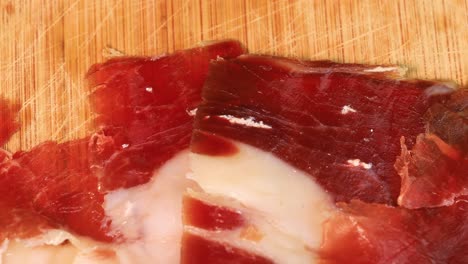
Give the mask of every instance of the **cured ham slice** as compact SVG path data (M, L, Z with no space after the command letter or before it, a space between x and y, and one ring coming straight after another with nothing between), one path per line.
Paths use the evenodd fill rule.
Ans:
M468 262L468 201L466 196L455 200L452 206L412 210L392 207L380 204L368 204L354 200L348 204L339 204L341 212L329 220L325 225L325 242L321 251L322 263L357 263L361 264L390 263L442 263L459 264Z
M0 240L3 241L10 237L16 237L21 238L36 235L40 233L42 228L48 228L52 226L47 219L30 210L30 203L32 196L31 189L32 187L30 183L32 175L29 171L12 161L12 154L0 148L0 206L2 210L2 214L0 214L0 224L2 228L0 231ZM13 133L18 129L19 125L17 121L17 113L19 109L19 105L11 103L4 99L0 99L0 115L1 119L0 134L0 145L4 144Z
M1 221L5 220L4 226L15 225L16 229L9 228L2 238L7 252L23 252L35 240L32 252L53 259L55 254L43 253L53 250L67 253L71 262L82 263L149 263L178 263L182 224L181 219L182 194L188 184L184 176L188 170L186 150L189 144L194 110L200 100L200 92L207 74L209 61L219 58L233 58L244 52L239 42L233 41L221 41L159 57L126 57L113 59L105 63L93 66L87 76L92 90L91 101L97 116L98 131L88 138L62 143L46 142L28 151L3 155L0 171L3 203ZM10 125L3 135L9 136L15 127ZM52 242L45 238L53 236ZM9 243L13 239L20 242Z
M336 63L329 61L303 61L267 56L245 55L242 47L237 41L222 41L160 57L120 57L93 66L86 76L91 90L91 104L96 115L97 131L88 137L64 143L45 142L30 150L13 153L0 151L0 263L180 263L184 264L239 263L251 264L288 263L468 263L468 184L467 180L468 162L468 93L441 82L401 79L402 71L399 67ZM15 116L20 106L0 100L0 145L19 128Z
M416 145L410 151L402 139L402 152L397 160L396 167L402 179L402 184L398 203L402 206L409 208L433 207L451 205L456 197L468 194L468 90L462 89L452 94L449 100L433 105L426 114L428 121L428 134L418 136Z
M144 263L149 259L159 263L178 262L182 226L181 219L182 194L189 183L184 179L188 169L186 150L189 146L195 108L201 100L201 89L206 78L210 61L217 58L233 58L245 52L240 43L235 41L223 41L188 50L177 52L171 55L151 58L121 58L111 60L101 65L96 65L89 71L87 78L93 90L91 101L97 115L97 124L101 130L91 136L90 146L92 167L99 179L99 187L101 191L108 191L103 205L107 215L113 220L111 226L112 230L119 230L127 241L120 252L119 258L133 264L137 258Z
M95 166L100 174L101 186L102 190L112 190L122 187L127 188L148 182L151 178L154 170L189 145L192 127L192 122L196 107L200 101L201 89L207 76L210 60L218 58L233 58L243 53L243 49L240 43L235 41L227 41L210 44L199 48L177 52L171 55L151 58L145 57L141 58L135 57L113 59L102 64L93 66L88 73L87 78L93 90L91 100L95 111L98 115L97 122L101 130L93 136L93 150L96 156Z
M13 186L19 186L24 185L25 192L17 195L28 197L34 211L40 215L44 216L57 226L65 226L77 234L91 237L100 241L113 241L114 235L109 234L110 219L105 219L105 214L102 204L104 200L103 194L98 189L98 178L91 172L88 160L88 139L59 144L52 142L47 142L40 145L27 152L20 152L13 154L14 161L21 169L29 171L17 173L14 177L17 181Z
M465 89L460 89L450 95L450 99L436 104L433 104L426 114L426 118L428 122L428 132L437 135L446 143L464 153L468 153L468 127L467 123L468 117L468 89L464 88Z
M462 195L468 195L468 158L467 154L449 145L434 134L419 136L416 145L409 151L402 140L402 155L397 159L396 167L399 171L402 181L401 191L398 202L401 206L414 209L419 208L445 206L453 204L455 198Z
M213 134L233 140L240 141L274 154L283 160L309 174L334 197L335 201L347 201L358 198L363 201L395 204L400 190L400 179L393 167L400 150L400 138L404 137L406 146L411 147L415 144L417 136L425 131L424 115L432 104L445 98L453 89L442 84L426 81L409 81L381 78L368 72L354 65L344 65L327 68L332 63L316 62L297 63L284 59L279 61L266 57L242 56L238 59L229 61L218 61L212 64L210 76L206 82L203 96L205 103L198 108L194 139L195 152L204 154L197 145L205 145L204 140L199 142L198 138Z
M399 79L396 67L368 66L327 62L303 62L287 59L244 55L232 60L218 60L212 63L203 92L203 103L198 107L191 148L191 163L192 173L188 176L199 185L187 193L184 206L185 222L182 255L192 256L195 247L201 250L211 247L214 252L237 252L241 256L247 254L258 256L244 263L262 263L263 259L276 263L347 263L345 254L341 255L333 251L343 245L337 242L341 237L339 220L342 214L349 218L350 232L358 232L345 208L354 206L354 200L365 209L377 213L383 208L388 208L387 216L405 214L406 220L393 227L391 222L383 230L394 228L406 238L413 236L403 228L406 223L421 221L436 224L435 211L462 220L464 204L438 210L425 209L420 213L396 207L402 181L394 167L396 161L404 159L405 155L400 156L402 137L406 148L417 150L421 147L421 137L432 140L444 136L436 131L438 126L434 125L426 135L429 125L428 116L437 106L452 105L456 94L450 85L428 81ZM456 239L450 228L463 229L467 223L449 222L451 227L427 236L419 235L421 239ZM415 250L421 253L436 249L443 254L444 249L439 242L432 241L430 246ZM369 218L370 232L374 232L381 218ZM219 263L209 254L204 254L201 263ZM206 211L205 218L197 217L197 210ZM408 239L401 239L399 248L409 244ZM388 251L398 255L398 248L391 248L389 243ZM452 132L449 137L453 141L467 136L456 137ZM357 243L366 237L353 236ZM431 160L441 160L437 153ZM464 175L457 169L457 179ZM237 219L234 223L225 220L231 214L230 220ZM460 256L454 251L452 255L458 260ZM189 259L182 258L183 263L191 263ZM388 263L382 258L375 263ZM217 258L223 258L223 254L216 254ZM355 255L349 254L351 263ZM425 159L417 152L418 159ZM225 255L226 261L232 256Z

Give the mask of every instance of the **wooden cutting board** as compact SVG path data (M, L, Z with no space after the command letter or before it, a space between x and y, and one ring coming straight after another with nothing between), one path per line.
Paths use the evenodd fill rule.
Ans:
M241 40L252 53L264 53L312 59L331 59L336 61L385 64L401 64L410 67L409 76L414 77L453 80L463 85L468 84L468 0L415 0L361 1L349 0L323 1L305 0L301 1L233 0L174 0L170 1L148 0L0 0L0 95L22 102L21 119L23 126L6 147L11 150L26 149L45 140L51 139L61 141L84 136L92 126L92 118L87 100L87 89L82 77L93 63L104 61L103 49L109 46L130 55L153 55L190 47L204 40L231 38Z

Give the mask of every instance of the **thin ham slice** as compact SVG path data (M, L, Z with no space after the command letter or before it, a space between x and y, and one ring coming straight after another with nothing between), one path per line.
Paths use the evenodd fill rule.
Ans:
M467 177L468 173L466 136L467 132L467 110L468 101L467 90L459 90L450 96L449 100L433 105L426 114L428 118L428 132L418 136L417 142L411 150L408 150L402 139L402 152L397 160L396 167L402 179L401 192L398 201L402 207L389 207L384 205L370 204L354 201L349 204L340 204L341 212L326 223L326 230L322 251L323 263L406 263L468 263L468 201L467 192L468 186Z
M463 263L466 246L466 203L459 190L465 187L466 169L463 164L463 156L457 155L464 147L466 122L459 116L468 100L447 84L430 81L400 79L397 67L369 66L333 63L326 61L312 62L262 56L244 55L232 60L220 60L213 62L203 92L203 103L198 107L191 148L191 161L192 173L188 176L199 185L185 195L190 203L184 207L185 221L184 237L191 238L183 241L181 256L193 254L194 248L218 250L247 253L265 258L275 263L393 263L401 263L407 257L417 263L428 261ZM412 173L416 171L426 178L428 173L431 187L444 193L456 193L449 207L414 210L395 207L408 185L407 177L400 177L404 168ZM414 190L408 190L404 197L427 205ZM451 219L440 222L446 227L428 230L439 221L442 214ZM234 220L243 217L232 226L225 219L231 213ZM203 263L218 263L207 253ZM448 187L439 189L437 183L449 181ZM440 127L448 124L453 125L448 133ZM206 212L203 219L197 215L197 209ZM255 230L253 236L245 236L246 230ZM201 202L193 203L193 197L201 198ZM416 167L426 164L426 171ZM256 263L260 260L251 259L248 263ZM420 192L428 188L423 183ZM414 230L421 224L421 232ZM183 257L184 263L192 263ZM450 242L443 244L444 238Z
M295 167L308 173L338 201L357 199L368 202L395 204L400 191L400 179L393 166L400 151L400 138L404 137L406 146L411 147L415 144L417 136L425 131L424 115L433 104L444 99L452 92L451 88L440 83L427 81L409 81L382 77L382 72L375 73L371 70L380 68L322 62L299 62L292 60L245 55L234 60L213 62L203 93L204 102L198 109L194 137L206 139L208 135L215 135L243 142L272 153ZM205 154L198 145L204 145L203 141L196 140L194 151ZM438 87L441 92L434 92L434 87Z
M6 248L12 239L39 240L39 235L46 236L51 233L62 236L63 232L54 233L56 229L68 231L61 240L51 244L56 245L68 240L75 246L90 256L105 256L104 260L112 262L118 260L123 263L146 263L150 261L165 263L178 259L178 247L182 229L180 206L185 185L184 175L187 171L185 150L189 144L194 110L199 102L201 89L207 74L209 61L220 58L233 58L244 52L240 43L235 41L220 41L158 57L126 57L113 59L105 63L93 66L87 74L87 79L92 90L91 102L97 117L98 131L89 137L64 143L45 142L28 151L22 151L12 154L2 152L0 167L1 199L2 212L0 220L6 230L0 232ZM8 122L1 134L2 144L16 128L16 123L10 113L15 107L1 103L0 109ZM22 249L24 245L9 244L11 248ZM75 261L87 259L87 255L76 257Z
M222 41L160 57L121 57L93 66L87 74L98 130L87 138L63 143L45 142L28 151L13 153L0 150L0 228L1 252L7 251L4 261L20 261L11 252L22 256L28 251L42 256L42 262L64 261L78 263L242 263L246 264L285 263L468 263L468 184L466 174L468 170L468 95L466 90L455 91L449 84L418 80L403 80L399 67L336 63L329 61L304 61L267 56L243 55L243 47L237 41ZM19 128L15 116L19 106L0 100L0 115L4 124L0 129L1 145ZM22 261L35 258L27 253Z
M358 201L353 201L348 204L338 204L341 212L329 220L325 225L324 244L321 250L322 263L331 264L339 263L380 264L392 263L396 264L411 263L418 263L422 264L431 263L461 264L468 262L468 201L466 196L456 199L452 206L411 210L399 207L398 208L380 204L369 204Z
M12 154L5 150L0 149L0 207L2 211L0 215L0 224L2 227L0 230L0 241L13 237L21 238L33 236L41 233L41 229L46 228L50 228L54 225L44 217L37 213L31 210L31 206L30 202L34 196L32 190L35 186L31 184L34 177L32 173L13 160ZM0 145L4 144L9 138L19 127L17 120L19 105L10 102L4 99L0 99L0 115L1 119L0 130Z
M22 169L27 170L28 174L19 173L16 177L17 181L14 186L24 185L29 195L24 193L16 195L31 196L29 202L32 206L32 210L40 215L44 216L57 226L66 228L79 235L88 236L100 241L112 241L119 235L110 233L110 219L106 219L104 210L102 206L104 199L103 193L98 190L98 178L91 172L88 157L88 139L82 139L59 144L52 142L45 142L27 152L18 152L13 155L14 160Z
M456 197L468 194L468 89L461 89L451 95L449 99L432 105L426 114L428 120L427 133L418 136L417 141L413 148L409 150L405 142L402 138L402 151L396 162L395 166L402 179L401 191L398 200L399 205L409 208L435 207L451 205Z
M188 50L180 51L170 55L150 58L146 57L134 57L113 59L102 64L93 66L88 73L87 78L93 91L91 99L94 110L98 115L97 123L101 130L93 136L94 167L99 175L102 190L112 190L122 187L127 188L148 182L151 178L153 171L183 149L188 148L192 129L192 122L197 106L200 101L201 90L207 75L210 61L217 58L233 58L245 52L239 42L233 41L223 41Z

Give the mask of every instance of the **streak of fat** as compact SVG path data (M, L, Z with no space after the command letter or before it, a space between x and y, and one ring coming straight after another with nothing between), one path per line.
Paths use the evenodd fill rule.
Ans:
M185 176L189 169L188 160L188 151L182 151L157 170L149 183L126 189L120 189L112 192L105 196L104 206L106 213L112 220L112 228L124 235L126 239L124 243L114 246L117 256L121 263L137 264L152 263L178 263L180 250L182 231L182 195L190 185Z
M182 195L190 185L185 176L189 168L188 163L188 150L181 152L156 171L151 182L131 188L115 190L107 194L103 206L107 215L112 221L112 229L124 235L125 241L121 243L103 244L84 237L79 237L62 230L50 230L36 237L20 240L5 240L0 249L0 256L1 264L31 263L59 264L99 264L108 263L116 264L179 263L180 241L182 234Z
M267 219L268 225L287 235L301 242L301 247L316 249L320 246L322 238L322 223L335 212L331 197L307 174L286 163L272 154L248 145L238 142L233 142L239 150L234 156L213 156L191 153L191 164L192 172L190 176L206 193L236 200L247 208L258 212L261 216L255 218ZM275 250L279 252L282 250L280 246Z

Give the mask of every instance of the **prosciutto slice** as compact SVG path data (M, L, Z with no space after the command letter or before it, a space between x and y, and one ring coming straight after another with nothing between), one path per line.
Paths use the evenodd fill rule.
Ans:
M222 41L157 57L120 57L93 66L86 76L91 92L90 100L96 117L96 131L88 137L63 143L45 142L29 150L15 153L0 150L0 246L1 259L6 263L181 263L185 264L236 263L467 263L468 259L467 127L468 93L441 82L403 79L399 67L336 63L329 61L303 61L269 56L241 55L245 51L237 41ZM19 127L15 116L20 106L0 100L0 144L4 143Z
M395 165L402 179L401 191L397 202L402 206L409 208L436 207L453 204L455 198L464 195L468 195L468 89L462 89L450 95L450 99L433 105L426 114L428 121L428 133L418 136L416 144L410 151L402 138L402 151Z
M205 102L198 108L194 139L194 151L201 154L209 154L197 145L207 145L207 135L214 135L243 142L269 152L310 175L333 196L335 201L348 201L358 199L368 202L395 204L400 191L400 179L393 166L400 151L400 138L404 137L406 146L411 147L415 144L417 136L425 131L424 115L431 105L444 99L453 89L442 84L428 81L410 81L379 77L384 73L372 74L379 67L369 68L353 65L338 65L327 62L298 62L291 60L252 56L242 56L238 59L229 61L218 61L212 64L210 75L205 85L203 96Z
M29 205L31 210L47 219L58 228L63 226L80 235L88 236L100 241L111 241L117 236L109 233L110 220L105 218L105 214L102 204L104 200L103 194L98 189L98 179L90 170L88 159L88 139L58 144L54 142L46 142L26 152L18 152L13 155L12 168L7 169L7 177L16 180L7 186L14 186L23 192L14 194L28 200L24 202Z
M110 60L102 64L93 66L87 76L88 82L93 91L91 99L94 110L98 115L97 123L101 130L93 136L94 164L101 176L101 189L110 190L122 187L126 188L141 184L149 181L155 168L159 167L180 151L188 147L192 128L192 122L196 107L200 101L201 89L207 76L209 61L218 58L233 58L243 53L243 49L240 43L233 41L226 41L175 53L169 56L163 56L150 58L144 57L121 58Z
M12 237L16 237L21 238L36 235L40 233L42 228L50 228L51 224L46 218L32 211L29 203L32 198L31 185L33 175L28 171L12 160L12 154L0 148L0 206L2 210L2 214L0 214L0 223L2 227L0 231L0 241ZM19 109L19 105L11 103L4 99L0 99L0 115L2 123L0 127L0 145L6 142L11 135L20 127L17 121L17 113Z
M358 201L352 201L351 203L338 205L342 211L325 224L325 242L321 251L322 263L425 263L442 263L459 264L468 262L468 201L466 196L455 200L452 206L411 210L403 208L397 208L379 204L368 204Z
M262 263L263 259L277 263L405 263L405 257L416 263L427 261L464 263L466 247L466 203L461 190L466 187L466 170L463 153L466 127L463 114L468 98L445 83L417 80L405 80L398 76L398 68L335 63L324 61L312 62L262 56L244 55L232 60L220 60L213 62L203 92L203 103L198 107L191 146L191 161L192 173L188 176L199 185L187 191L184 209L185 223L182 253L191 256L195 248L203 249L212 247L214 251L240 252L257 256L246 263ZM445 194L454 192L448 207L414 210L396 207L403 200L417 203L419 207L436 207L442 205L435 199L422 200L414 190L425 191L426 185ZM200 263L217 263L223 254L205 254ZM196 211L205 211L204 218L197 217ZM430 230L437 223L441 223L445 227ZM453 124L448 133L441 126ZM439 189L440 182L448 182ZM442 214L449 219L441 221Z
M91 263L105 261L121 263L146 263L153 260L159 263L178 262L181 233L181 209L182 194L186 185L185 174L187 170L186 159L195 107L199 102L201 89L207 74L209 62L220 57L233 58L244 52L242 46L237 41L224 41L205 44L196 48L158 57L129 57L117 58L91 68L86 77L92 90L91 102L97 117L97 132L86 138L65 143L45 142L28 151L21 151L14 154L3 153L0 168L2 214L0 218L5 229L1 238L6 248L20 251L31 243L40 247L45 244L56 245L68 240L79 250L70 252L67 261ZM1 103L2 117L6 116L8 121L1 135L2 143L18 126L10 114L16 107ZM55 249L55 253L69 247L67 242ZM12 244L7 241L22 238L25 242ZM46 239L41 243L41 237L52 237L52 241Z

